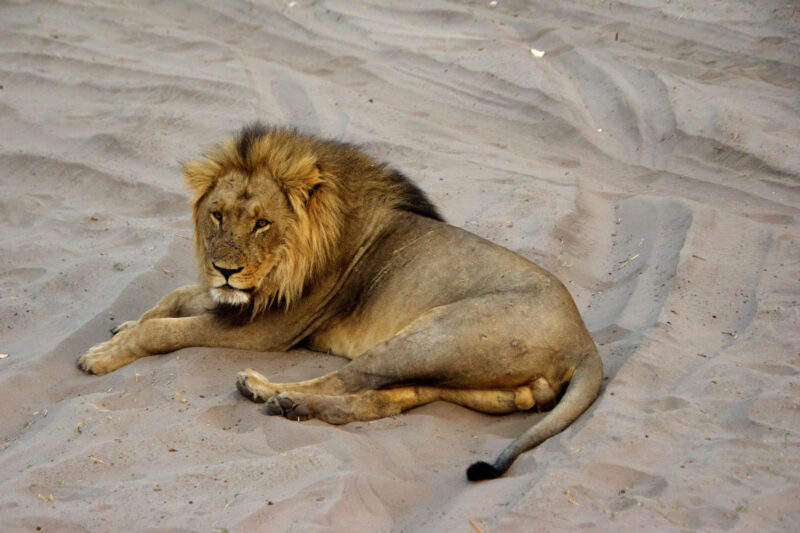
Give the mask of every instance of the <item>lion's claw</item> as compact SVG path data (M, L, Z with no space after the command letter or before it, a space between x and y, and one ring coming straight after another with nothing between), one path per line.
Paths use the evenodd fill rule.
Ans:
M303 404L296 404L287 412L286 417L290 419L299 421L308 420L310 417L310 412L307 406Z

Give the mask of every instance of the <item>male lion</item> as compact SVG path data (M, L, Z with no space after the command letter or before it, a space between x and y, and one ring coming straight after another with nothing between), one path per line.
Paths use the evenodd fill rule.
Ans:
M111 372L141 357L197 346L282 352L298 345L352 359L345 367L315 379L291 383L273 383L249 368L239 374L237 385L242 394L255 401L267 401L267 414L296 419L316 417L333 424L386 417L435 400L444 400L490 414L551 407L563 391L561 401L544 418L507 447L492 464L477 462L466 471L470 481L500 477L519 454L563 430L596 399L603 376L602 361L568 291L554 276L519 255L442 221L427 197L404 176L347 145L255 123L196 162L184 163L185 179L194 191L192 203L200 284L173 290L137 321L125 322L110 340L96 346L78 360L81 368L96 375Z

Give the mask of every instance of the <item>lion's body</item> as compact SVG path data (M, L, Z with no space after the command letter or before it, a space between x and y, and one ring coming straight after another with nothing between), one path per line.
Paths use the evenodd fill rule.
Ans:
M501 475L519 453L563 429L595 400L602 378L602 363L569 293L555 277L517 254L445 223L421 191L399 174L348 146L255 125L202 160L184 165L188 182L196 192L193 200L201 284L177 289L136 322L126 323L115 337L91 350L79 360L84 369L101 375L143 356L190 346L221 346L268 351L285 350L297 345L350 358L352 362L335 372L305 382L273 384L256 371L242 371L237 386L250 399L268 402L268 412L294 418L315 416L332 423L379 418L440 398L492 414L550 406L567 387L566 395L547 417L509 447L493 465L479 463L470 468L470 480Z

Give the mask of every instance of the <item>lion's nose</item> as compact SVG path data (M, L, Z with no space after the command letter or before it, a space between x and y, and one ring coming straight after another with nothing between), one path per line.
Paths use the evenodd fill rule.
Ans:
M235 269L222 268L216 264L213 264L214 268L220 272L224 277L227 282L229 280L230 276L243 270L243 266Z

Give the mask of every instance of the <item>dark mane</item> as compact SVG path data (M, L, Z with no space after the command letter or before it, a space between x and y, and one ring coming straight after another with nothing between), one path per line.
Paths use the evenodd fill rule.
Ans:
M400 208L407 211L440 221L444 221L443 217L439 214L437 209L422 190L407 177L399 171L391 169L391 173L388 177L390 181L401 186L402 188Z
M219 320L229 327L239 327L247 324L251 322L254 314L254 307L252 302L244 305L218 304L209 311L214 314Z
M245 125L237 136L236 139L236 148L243 161L247 161L247 157L250 150L251 146L269 133L270 129L259 121L257 121L250 124Z
M304 135L296 130L279 127L271 127L264 125L260 120L244 126L236 136L235 141L236 150L244 163L247 166L248 156L253 146L267 136L279 132L291 133L298 139L318 143L341 153L356 153L361 158L368 157L355 145L338 141L322 140L310 135ZM445 221L435 206L420 188L401 172L383 165L377 165L383 168L383 174L382 178L398 188L394 189L400 198L396 208L440 221Z

